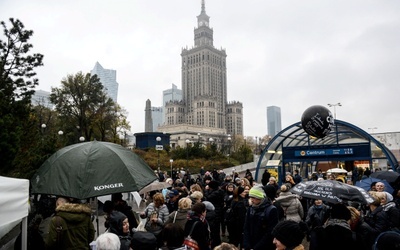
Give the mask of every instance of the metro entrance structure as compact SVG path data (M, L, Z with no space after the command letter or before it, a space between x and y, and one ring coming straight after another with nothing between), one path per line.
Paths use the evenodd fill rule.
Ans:
M262 152L257 164L255 174L255 179L260 182L263 171L265 167L273 167L278 169L279 181L284 180L285 174L288 170L292 172L293 168L300 169L302 175L308 177L308 174L318 170L321 166L330 162L336 162L334 167L341 166L348 171L352 171L355 165L360 162L365 166L371 168L393 169L395 172L399 164L393 153L384 145L374 138L368 133L356 126L347 122L335 119L335 123L330 133L325 137L321 139L310 136L302 127L301 122L298 122L284 129L270 140Z

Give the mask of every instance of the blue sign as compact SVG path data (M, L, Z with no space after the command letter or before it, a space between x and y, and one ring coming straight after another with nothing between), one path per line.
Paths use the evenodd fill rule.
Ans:
M349 155L353 154L353 148L339 148L337 149L323 149L303 150L299 150L295 151L295 156L305 157L308 156L321 156L340 155Z

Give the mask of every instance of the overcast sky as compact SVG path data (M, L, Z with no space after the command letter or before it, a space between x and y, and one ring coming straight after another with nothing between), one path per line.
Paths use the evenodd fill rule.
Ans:
M206 0L206 11L210 17L210 25L214 31L214 47L227 49L228 101L242 101L244 109L244 136L262 136L267 134L266 106L281 106L283 128L300 121L302 113L310 106L333 104L340 102L342 106L336 108L336 118L351 123L368 132L400 132L400 0L375 1L367 0L254 0L245 1L232 0ZM145 101L150 98L153 106L162 106L162 91L171 88L173 82L181 89L181 50L185 47L191 48L194 44L193 30L197 24L196 16L201 12L201 0L84 0L0 0L0 20L7 21L11 17L20 19L26 28L34 31L34 35L30 42L34 45L33 51L44 55L44 66L37 70L40 83L37 89L49 91L51 87L60 87L60 81L69 74L75 74L80 71L88 74L97 61L105 68L117 70L117 81L119 85L118 102L128 111L133 133L144 131Z

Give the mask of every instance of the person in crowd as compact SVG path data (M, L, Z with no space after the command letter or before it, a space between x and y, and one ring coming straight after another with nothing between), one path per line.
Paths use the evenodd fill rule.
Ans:
M169 192L168 197L168 199L166 204L168 209L169 213L171 213L177 210L178 210L178 202L180 198L180 195L178 191L179 190L173 189Z
M307 227L304 222L299 223L289 220L285 221L280 221L274 228L272 233L273 237L273 242L276 246L276 250L303 250L305 249L302 243L305 236L305 232L307 231Z
M131 242L131 249L134 250L156 250L158 249L157 244L157 240L156 236L153 233L147 232L138 231L133 234Z
M222 184L225 180L226 176L226 174L222 168L220 171L219 169L219 174L218 178L219 178L217 181Z
M265 169L263 174L262 177L262 178L261 182L263 186L267 185L267 183L268 183L271 176L271 175L268 170L269 169Z
M300 183L302 180L302 178L299 173L299 170L295 169L297 170L294 170L294 175L293 179L295 183L296 184Z
M200 250L210 250L209 246L210 240L210 236L209 227L208 223L206 219L206 205L202 202L196 203L192 206L192 209L188 216L188 220L185 226L184 233L186 238L192 230L191 238L197 241L199 246Z
M229 235L229 243L230 243L238 247L243 245L243 229L245 221L246 212L248 204L248 201L246 197L248 195L248 191L245 191L244 187L239 186L235 188L232 202L228 210L229 210L228 214L225 216L226 220L225 221Z
M211 202L207 201L203 201L206 207L206 219L208 223L210 232L210 236L211 248L212 249L221 243L220 230L220 226L221 225L217 224L220 220L216 218L215 208L213 204Z
M114 206L114 210L115 210L119 211L127 216L129 222L129 226L130 226L129 230L132 231L132 228L136 228L138 225L138 223L136 219L131 206L130 207L124 199L123 201L123 195L120 193L115 193L117 194L112 194L112 198L111 201L113 202Z
M169 214L167 206L164 203L164 199L162 194L160 193L156 193L153 197L153 202L148 205L145 210L145 211L140 214L141 219L142 218L147 218L147 221L145 225L145 229L149 232L153 233L156 237L157 237L160 248L162 245L161 232L163 228L164 224L168 218Z
M362 216L361 217L361 212L354 207L352 206L348 206L349 211L350 209L351 216L350 223L349 221L351 231L353 232L353 239L355 236L355 249L353 250L357 250L372 249L373 239Z
M223 218L224 196L224 191L220 189L219 188L219 183L215 181L211 181L205 191L204 196L205 194L205 199L213 204L215 208L215 212L216 216L214 221L216 226L217 226L217 224L219 229L221 224L221 219ZM220 244L221 243L221 239L219 235L219 233L217 238L216 234L213 239L213 243L215 246Z
M185 197L185 198L180 199L178 203L178 210L173 212L169 214L168 218L165 223L165 225L172 223L175 224L179 225L182 229L183 230L187 221L187 217L188 213L190 210L192 205L192 201L189 197Z
M230 206L233 199L233 193L235 186L233 183L228 183L230 184L227 184L225 189L224 190L224 201L223 214L225 214L227 210ZM221 220L221 231L222 237L225 237L226 230L226 226L224 220Z
M389 193L384 191L382 195L380 196L381 198L381 204L382 208L386 215L389 220L388 219L390 229L399 231L400 229L400 210L396 207L396 203L394 202L393 201L393 196Z
M237 247L232 244L231 244L224 242L222 243L218 246L215 247L214 250L240 250Z
M336 178L335 174L330 174L328 177L329 180L336 180Z
M355 249L355 240L353 237L353 233L351 230L349 222L350 222L351 216L350 210L343 204L339 203L337 204L333 204L331 208L330 217L322 229L317 232L316 237L316 249L331 250L335 250L339 249L344 250L351 250Z
M162 250L168 250L183 249L182 247L184 239L184 230L180 225L171 223L170 224L166 224L162 232L162 237L164 245L159 249Z
M202 202L203 198L204 197L202 192L198 191L194 191L190 196L191 199L193 203Z
M288 185L290 188L294 186L296 184L293 178L290 174L288 174L285 176L285 180L284 184Z
M218 182L219 180L219 173L217 169L215 167L211 173L213 180Z
M246 169L245 175L244 175L246 179L248 176L254 177L253 176L249 169Z
M120 250L121 243L119 238L116 234L107 232L105 232L97 237L96 242L96 250Z
M41 234L40 235L39 227L43 219L42 215L41 214L37 214L32 218L28 218L29 224L27 228L27 249L45 249L45 243L43 238ZM21 250L22 248L22 230L21 230L20 234L17 237L14 244L14 250ZM22 224L21 227L22 228Z
M325 223L329 217L329 208L328 206L324 204L322 200L318 199L314 200L313 204L308 210L305 222L309 228L308 236L310 236L308 238L310 242L309 250L315 250L316 248L316 236L317 230L319 230Z
M240 178L239 177L235 177L234 182L235 185L238 186L242 186L242 183Z
M129 227L129 223L128 219L125 214L122 213L118 211L114 211L110 213L109 218L109 228L108 232L116 234L118 236L121 243L120 249L123 250L129 250L131 242L131 239Z
M206 171L205 172L204 166L202 166L199 172L201 180L203 179Z
M384 192L385 190L385 184L382 182L378 182L375 184L375 188L377 192Z
M273 242L272 231L278 222L278 213L276 207L272 203L266 196L264 191L262 187L257 185L251 188L249 194L249 201L250 205L246 213L245 222L243 231L244 235L243 242L243 248L247 250L250 249L256 250L260 249L267 250L271 249L275 249Z
M387 231L382 233L377 237L373 247L374 250L396 250L400 249L400 233L393 231Z
M381 204L382 200L384 199L385 193L381 192L377 192L371 191L369 193L371 197L372 197L374 201L373 202L369 204L369 210L364 218L364 219L368 226L367 228L372 236L372 238L376 238L379 234L390 229L390 218L388 218Z
M250 184L249 178L248 180L245 176L244 178L241 178L241 186L247 186L245 185L252 187L251 182Z
M279 186L277 182L275 177L270 177L269 180L270 181L266 184L269 185L273 186L276 190L277 191L279 190Z
M190 191L189 193L191 194L196 191L198 191L202 193L203 193L203 191L202 187L198 184L194 184L190 186Z
M294 221L299 222L303 219L304 213L303 207L297 195L293 194L290 192L290 188L287 184L283 184L281 187L281 192L279 193L279 197L275 199L274 205L281 211L280 214L280 220L290 220Z
M59 197L56 202L56 211L55 216L52 217L49 227L49 233L45 242L46 244L46 249L55 249L59 250L68 249L89 249L89 245L93 240L95 231L91 219L91 208L86 204L77 203L74 199L63 197Z

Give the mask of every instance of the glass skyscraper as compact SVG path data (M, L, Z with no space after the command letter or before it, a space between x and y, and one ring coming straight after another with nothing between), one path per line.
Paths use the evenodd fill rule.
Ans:
M99 77L100 81L103 85L106 92L111 99L115 102L117 102L118 92L118 84L116 80L116 70L108 69L104 69L97 61L94 67L92 71L91 69L91 75L95 74Z
M281 125L281 111L280 107L274 106L268 106L267 109L267 113L268 135L272 137L279 133L282 130Z

